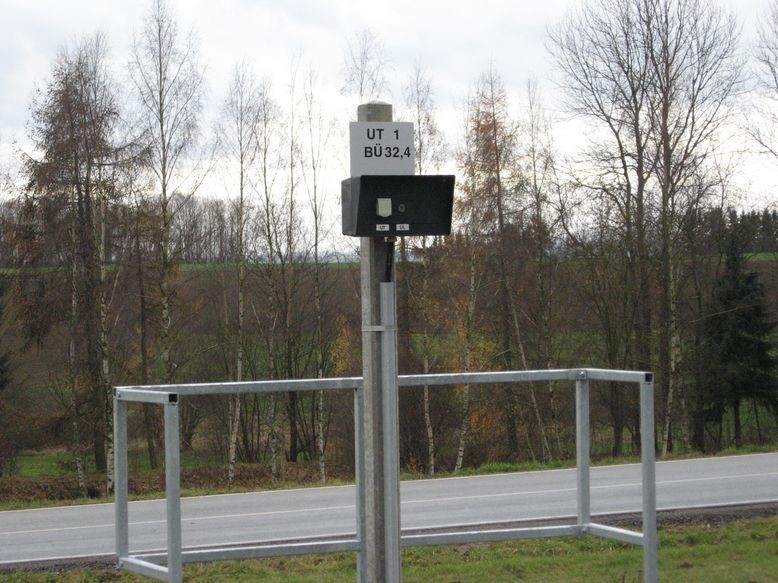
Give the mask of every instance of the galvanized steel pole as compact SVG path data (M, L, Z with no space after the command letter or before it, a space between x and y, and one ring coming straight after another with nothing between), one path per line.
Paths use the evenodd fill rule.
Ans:
M381 320L381 283L392 285L391 301L394 302L393 276L386 280L388 262L393 261L394 248L381 237L362 237L361 242L361 284L363 385L359 400L362 443L355 444L358 451L357 474L359 494L358 523L357 527L360 545L358 564L358 580L367 583L392 583L400 580L399 527L399 471L387 471L388 465L397 461L398 453L385 451L386 444L397 443L397 436L391 434L397 431L396 380L393 389L386 379L397 376L397 366L394 351L394 325ZM358 106L358 122L392 122L392 105L387 103L373 102Z
M656 583L658 579L658 562L656 508L655 451L654 404L653 374L646 373L645 380L640 385L641 451L642 497L643 567L644 583Z
M183 579L182 562L181 506L180 499L180 454L179 431L179 414L177 398L173 399L173 395L170 395L168 403L164 405L165 463L166 498L167 539L168 552L167 559L168 579L169 583L181 583Z

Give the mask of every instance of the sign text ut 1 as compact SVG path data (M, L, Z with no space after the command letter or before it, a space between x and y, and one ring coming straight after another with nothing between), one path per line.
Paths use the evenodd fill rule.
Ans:
M415 152L413 134L413 124L409 122L350 122L350 144L351 176L372 175L414 175Z

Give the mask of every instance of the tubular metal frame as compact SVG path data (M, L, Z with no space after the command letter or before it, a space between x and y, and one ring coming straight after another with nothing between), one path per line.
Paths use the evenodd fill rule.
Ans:
M653 374L644 372L583 368L551 370L460 373L398 376L398 387L552 381L575 381L576 396L577 522L570 525L503 529L468 527L467 531L448 533L420 533L401 536L399 544L404 547L475 543L547 537L592 535L643 546L643 579L645 583L655 583L657 579L657 545ZM182 582L182 563L351 551L361 554L364 540L364 526L359 517L364 485L360 457L359 422L355 423L356 433L357 536L324 541L316 540L291 543L187 550L182 548L181 524L179 430L178 423L178 404L181 396L308 391L354 390L356 416L362 389L362 377L342 378L116 387L114 393L115 483L115 545L118 568L172 583ZM642 500L642 532L612 527L592 522L590 511L590 466L589 381L633 383L639 385L640 399ZM127 411L129 402L160 404L164 408L165 444L167 555L132 555L129 548ZM166 567L158 563L167 557Z

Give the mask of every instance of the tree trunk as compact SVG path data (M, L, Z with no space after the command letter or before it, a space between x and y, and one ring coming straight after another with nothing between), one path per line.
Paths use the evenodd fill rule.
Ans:
M236 382L243 382L243 344L244 310L245 261L244 244L244 175L243 158L240 162L240 189L238 213L238 288L237 292L238 298L238 312L236 336L236 363L235 376ZM237 461L237 445L241 414L241 397L238 393L231 397L229 417L228 468L228 487L233 486L235 475L235 468Z
M277 393L271 394L271 417L269 426L270 436L269 436L271 456L271 481L275 484L283 480L282 466L280 462L280 451L281 447L278 440L277 421L277 411L278 407L277 400Z
M539 408L534 387L534 383L530 383L529 389L534 413L541 438L541 442L544 461L551 461L553 457L549 444L545 427ZM510 313L514 327L514 332L522 364L524 370L529 370L526 354L524 346L515 298L513 296L512 286L508 286L510 301ZM520 406L516 398L516 408Z
M427 438L428 451L427 468L427 472L429 476L435 476L435 446L434 433L430 413L430 407L429 386L424 384L423 391L423 403L425 426ZM428 374L428 370L425 370L424 374Z
M72 425L73 448L79 492L82 498L88 497L88 492L85 477L83 451L81 442L80 431L79 412L76 403L73 389L71 390L70 401L71 414L73 418Z
M668 379L664 418L662 448L662 456L667 455L672 440L671 431L675 392L679 380L678 375L678 370L680 358L680 337L677 328L677 308L674 270L672 264L672 243L669 243L669 278L667 283L668 287L668 311L667 334L669 334L667 350L667 371Z
M314 283L314 304L316 320L317 348L316 346L317 372L318 378L324 378L325 371L324 366L325 351L324 342L324 327L323 323L324 317L322 305L318 240L318 215L317 213L315 231L315 245L314 254L315 260ZM327 483L325 451L326 442L325 401L325 391L319 391L317 396L316 421L317 452L320 482Z
M732 404L733 414L734 436L735 448L741 448L743 443L742 440L742 432L741 415L740 408L741 402L739 398L735 398Z
M139 307L139 334L141 365L141 382L144 386L149 384L148 330L147 319L147 306L145 294L144 277L140 241L140 206L137 212L135 227L135 252L137 264L137 272ZM158 433L158 421L156 413L157 406L150 404L142 404L143 422L146 441L146 446L150 470L156 470L159 466L158 449L160 440Z
M617 457L623 456L623 437L625 421L623 407L623 390L617 383L611 382L609 385L611 396L610 400L611 406L611 415L613 426L613 437L612 456Z
M476 252L474 243L471 239L469 253L468 269L469 273L468 282L468 297L464 328L464 340L462 349L463 367L463 372L470 372L472 364L472 342L475 312L478 290L476 272ZM465 451L470 429L470 384L463 385L462 394L461 421L457 454L454 470L455 474L459 473L463 465Z
M77 266L74 260L71 266L71 307L70 334L68 356L68 361L70 404L72 419L73 443L73 450L76 466L77 479L79 486L79 491L82 497L87 497L88 493L85 480L82 449L79 424L79 414L76 403L77 382L76 373L76 331L78 312ZM75 248L75 230L71 229L72 238L71 242Z
M462 389L462 393L461 422L455 466L453 472L454 474L458 474L462 469L466 445L470 427L470 384L465 384Z
M100 193L99 223L97 227L99 274L99 347L101 359L101 364L100 368L104 402L104 422L106 457L106 482L107 494L111 494L114 489L114 452L113 429L113 387L109 356L108 324L108 304L110 299L107 287L107 265L106 261L107 245L106 229L107 203L105 192ZM113 277L118 278L119 273L115 273Z
M237 458L237 444L238 432L240 424L241 414L241 398L240 394L230 395L229 414L229 432L228 455L228 487L232 487L234 483Z

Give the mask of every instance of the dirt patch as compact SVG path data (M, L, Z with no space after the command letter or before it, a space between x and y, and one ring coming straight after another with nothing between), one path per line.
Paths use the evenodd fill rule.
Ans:
M657 513L657 519L659 526L666 525L689 525L702 524L712 527L722 526L737 520L778 515L778 501L743 505L732 505L703 508L672 510L662 510ZM597 516L596 521L613 526L632 526L639 527L641 520L641 516L638 512L618 515L608 515L601 518Z

